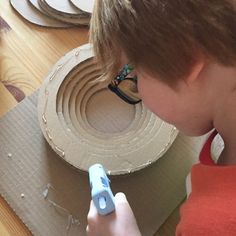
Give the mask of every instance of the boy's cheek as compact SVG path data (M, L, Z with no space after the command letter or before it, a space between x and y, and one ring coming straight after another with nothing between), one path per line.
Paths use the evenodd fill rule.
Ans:
M174 106L172 106L165 104L159 100L154 96L148 95L150 96L143 96L142 99L143 102L146 107L161 119L170 124L171 124L175 125L177 120L176 112L175 111Z
M178 104L175 104L174 100L176 100L171 91L161 84L157 83L159 82L154 82L148 79L142 78L139 80L138 78L138 90L141 98L145 106L160 118L165 121L171 124L174 124L176 119L177 105Z

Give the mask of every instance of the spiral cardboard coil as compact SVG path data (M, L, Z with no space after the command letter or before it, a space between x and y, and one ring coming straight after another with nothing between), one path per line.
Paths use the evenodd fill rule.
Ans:
M38 108L38 115L41 128L44 135L47 141L56 153L67 162L76 168L83 171L87 171L90 166L96 163L102 164L108 172L109 175L115 175L128 174L144 168L150 165L160 158L168 149L175 139L178 133L176 128L162 121L151 112L141 103L134 106L125 103L107 89L108 81L103 78L102 71L95 59L91 44L87 44L71 51L58 61L46 78L40 92Z

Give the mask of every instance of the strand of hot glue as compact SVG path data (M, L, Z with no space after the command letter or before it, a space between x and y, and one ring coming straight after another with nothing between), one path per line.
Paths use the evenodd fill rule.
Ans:
M68 220L68 222L66 228L66 235L69 235L70 230L72 226L79 226L80 224L80 222L78 218L76 218L65 208L56 203L52 200L48 198L49 192L50 189L54 189L50 183L48 183L45 190L43 191L43 195L44 199L48 201L56 210L60 210L61 211L67 216Z
M137 166L135 170L133 168L131 172L131 169L125 169L113 171L108 170L107 173L109 175L113 175L117 173L122 174L122 173L125 174L129 174L140 169L147 167L152 164L153 164L154 161L152 161L148 160L147 162L141 165ZM166 143L164 147L157 155L157 157L163 156L162 155L162 153L163 155L172 143L173 137L176 133L176 127L173 127L170 134L168 142Z
M49 83L46 85L45 90L45 102L43 110L42 119L43 123L45 127L45 132L47 136L49 141L50 141L53 146L56 153L63 158L64 156L65 158L65 152L53 142L53 138L47 124L47 120L46 113L47 109L48 101L49 92L48 87L55 77L56 75L60 70L71 58L68 59L68 60L63 63L58 65L56 68L56 69L52 74L49 79ZM79 48L75 53L74 55L77 57L78 57L81 51L81 50L85 50L87 49L83 49Z

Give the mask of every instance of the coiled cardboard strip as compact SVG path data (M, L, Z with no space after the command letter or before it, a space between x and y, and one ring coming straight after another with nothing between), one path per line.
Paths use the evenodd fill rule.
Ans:
M97 79L102 76L101 69L96 61L95 61L91 45L86 44L70 52L58 61L46 78L40 92L38 110L39 119L41 128L46 139L55 152L62 158L69 163L80 170L87 171L90 166L95 163L101 163L108 170L108 174L113 175L128 174L144 168L150 165L158 159L166 152L173 142L176 137L178 132L176 128L162 121L152 113L141 103L135 106L131 106L118 99L114 94L108 93L107 88L108 81ZM102 118L104 122L96 121L98 117L92 117L98 115L99 103L93 107L93 114L88 114L88 108L95 96L99 96L104 99L105 103L111 106L109 113L117 112L115 116L110 123L106 123L106 118L109 114ZM122 124L122 119L126 116L116 111L117 107L124 107L121 109L127 109L131 117L124 119L125 125L120 131L117 123ZM100 113L100 119L103 115L103 112ZM96 126L97 123L104 126Z

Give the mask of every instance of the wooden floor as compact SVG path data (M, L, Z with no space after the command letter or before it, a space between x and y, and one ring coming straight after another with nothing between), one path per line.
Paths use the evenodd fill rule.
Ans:
M4 116L5 113L14 107L27 96L40 87L44 78L54 63L67 52L76 47L88 42L88 31L86 28L80 29L48 29L30 24L17 14L11 7L8 0L1 0L0 3L0 74L0 117ZM14 213L3 199L0 196L0 236L18 236L31 235L29 231ZM176 225L178 221L178 210L177 208L168 220L155 235L158 236L170 236L174 235Z

